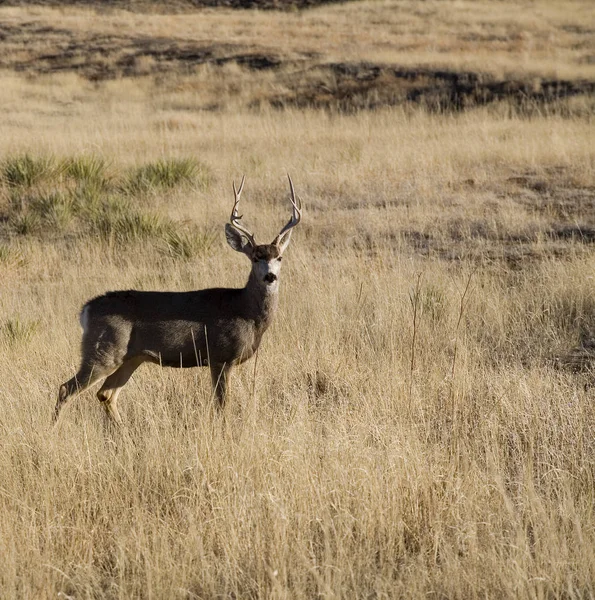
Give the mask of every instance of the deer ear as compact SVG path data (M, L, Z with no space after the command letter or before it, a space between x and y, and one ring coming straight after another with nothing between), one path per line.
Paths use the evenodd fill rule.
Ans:
M227 241L231 248L239 252L242 252L250 256L252 249L252 244L248 238L232 226L228 222L225 226L225 232Z
M278 247L280 254L283 254L289 243L291 236L292 230L289 230L277 239L276 239L274 243Z

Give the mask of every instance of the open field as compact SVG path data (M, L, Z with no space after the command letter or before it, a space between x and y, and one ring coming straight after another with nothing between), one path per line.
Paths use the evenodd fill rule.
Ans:
M216 9L169 14L28 6L0 7L2 111L0 121L0 598L593 598L595 594L595 226L594 24L590 2L538 2L519 5L487 2L403 2L380 0L283 13ZM184 289L244 285L250 263L226 245L223 229L232 205L231 181L247 174L242 211L258 242L269 242L289 216L288 170L306 209L284 260L279 311L257 357L235 371L224 417L214 413L207 370L139 369L120 397L124 431L110 429L92 390L67 405L55 430L49 426L58 388L79 366L79 309L87 299L110 289Z

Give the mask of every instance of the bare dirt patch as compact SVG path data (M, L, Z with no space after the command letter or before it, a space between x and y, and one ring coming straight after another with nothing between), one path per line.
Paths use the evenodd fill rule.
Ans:
M478 192L486 201L491 194L512 202L517 226L504 222L496 213L490 217L479 218L444 215L440 223L433 223L427 228L410 228L402 231L402 237L409 247L419 255L451 261L469 261L481 264L502 264L514 270L531 268L535 262L550 259L561 259L591 254L595 244L595 189L578 185L569 180L567 171L552 169L541 174L531 173L509 177L502 181L496 181Z
M593 215L595 215L595 188L588 186L577 186L567 181L563 177L550 179L541 175L528 173L524 175L515 176L508 179L508 183L512 184L508 192L510 197L528 210L557 220L575 222L587 219L593 226ZM588 226L585 231L589 231L593 228Z

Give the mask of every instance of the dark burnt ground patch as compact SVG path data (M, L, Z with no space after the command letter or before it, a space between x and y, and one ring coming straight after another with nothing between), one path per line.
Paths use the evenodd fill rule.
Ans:
M504 102L529 112L547 106L549 110L588 111L595 108L595 81L528 78L524 80L498 80L486 73L426 68L415 68L365 62L324 62L319 54L306 50L289 55L253 44L224 43L142 35L130 36L108 33L76 31L25 20L17 25L0 23L0 68L34 75L64 72L75 72L93 82L123 77L156 76L163 74L191 75L198 66L207 64L215 67L234 62L253 72L268 71L274 74L255 96L245 98L246 104L253 107L261 106L310 108L344 112L353 112L401 105L420 106L437 111L460 111L475 107ZM570 109L563 102L576 97L586 97L587 101Z
M64 72L75 72L92 81L176 72L183 74L191 73L193 68L205 64L223 65L230 62L235 62L249 69L258 70L277 68L282 62L279 56L256 47L237 44L214 44L147 36L130 37L113 34L75 34L69 30L43 26L33 22L27 22L17 26L0 24L0 60L0 67L30 74L44 74Z
M239 9L250 9L288 11L298 9L306 9L333 3L343 2L346 0L169 0L162 2L155 0L103 0L99 3L95 0L0 0L0 5L9 6L19 6L28 5L60 7L67 6L92 7L99 10L114 9L121 9L129 11L142 12L171 13L192 11L199 8L217 7Z
M422 105L430 110L447 111L456 111L506 100L519 107L530 108L578 96L587 96L592 98L595 94L595 81L579 80L530 79L524 80L497 80L487 74L465 71L424 68L411 68L362 62L358 63L332 63L316 65L301 73L298 78L294 73L287 81L287 92L269 99L274 106L293 105L301 108L310 107L350 111L408 104Z

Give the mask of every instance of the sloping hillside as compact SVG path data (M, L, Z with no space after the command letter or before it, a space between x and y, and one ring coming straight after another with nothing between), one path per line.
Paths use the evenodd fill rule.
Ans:
M595 31L583 24L587 13L582 3L574 13L562 15L554 2L537 12L526 6L517 9L518 17L508 19L494 11L484 14L482 2L461 6L449 3L363 2L323 7L300 13L198 9L196 3L176 0L170 3L135 2L77 3L86 5L67 8L18 6L0 8L0 68L30 75L72 72L92 81L134 77L193 78L200 73L201 88L217 88L216 101L206 100L204 108L221 108L228 99L218 88L225 66L238 65L234 83L241 89L241 102L246 106L298 106L348 111L406 104L420 104L434 110L458 110L505 101L528 112L545 105L554 110L587 112L592 109L595 90Z

